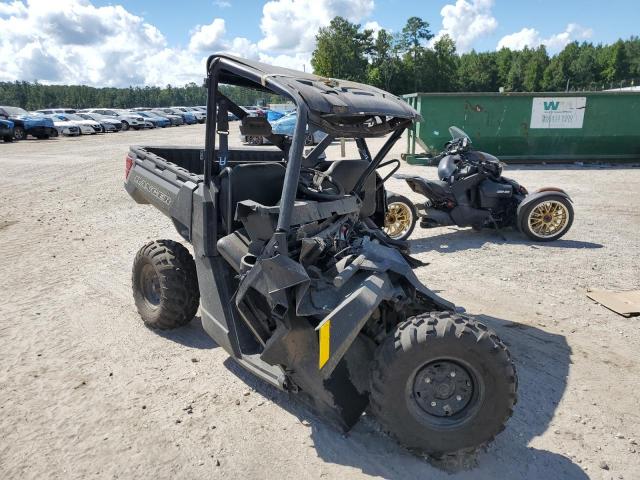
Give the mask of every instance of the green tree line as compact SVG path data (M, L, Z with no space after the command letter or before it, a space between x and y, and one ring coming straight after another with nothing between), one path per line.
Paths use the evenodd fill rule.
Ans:
M457 53L455 43L447 34L430 43L434 36L428 22L418 17L410 17L401 31L393 34L383 29L375 33L341 17L335 17L328 26L320 29L316 37L317 45L311 60L315 73L323 76L347 79L371 84L396 94L417 92L496 91L500 89L517 92L533 91L598 90L633 85L633 79L640 79L640 37L633 37L608 45L572 42L556 55L550 56L544 46L516 51L505 48L490 52Z
M376 33L336 16L327 27L320 28L316 37L317 43L311 62L316 74L328 77L347 79L371 84L396 94L419 92L492 91L538 91L597 90L633 85L633 79L640 80L640 37L633 37L608 45L572 42L556 55L550 56L544 46L517 51L504 48L498 51L457 53L455 42L446 35L430 43L434 37L428 22L418 17L410 17L401 31L394 34L383 29ZM78 108L102 107L127 108L143 106L202 105L206 104L206 88L192 82L184 86L111 88L99 88L82 85L44 85L37 82L13 82L0 82L0 105L19 106L28 110L59 107ZM245 88L221 86L223 92L239 105L251 105L284 102L281 97Z
M18 106L30 111L46 108L64 107L69 108L119 108L206 105L206 90L203 86L191 83L183 87L170 86L160 87L98 88L81 85L45 85L38 83L19 81L17 82L0 82L0 105ZM251 105L284 102L281 97L250 89L223 85L221 91L239 105Z

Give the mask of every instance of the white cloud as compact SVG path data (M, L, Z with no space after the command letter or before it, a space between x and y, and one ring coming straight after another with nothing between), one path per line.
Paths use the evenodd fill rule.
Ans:
M311 54L307 53L297 53L293 55L280 54L280 55L273 56L263 53L259 53L259 60L262 62L295 70L311 72L312 70L310 62L311 58Z
M220 8L228 8L232 6L231 2L226 0L216 0L212 3L216 6Z
M340 15L354 22L364 21L373 12L374 0L271 0L265 4L260 24L263 36L259 42L230 35L224 18L213 18L210 23L194 26L184 47L169 45L163 33L155 26L117 4L99 7L88 0L15 0L7 2L0 0L0 81L26 80L47 83L84 84L100 86L159 85L171 84L181 85L191 81L200 82L203 77L207 55L216 52L224 52L300 70L311 70L310 60L318 29L329 24L333 16ZM376 30L381 26L376 22L370 21L364 27ZM229 0L213 1L219 8Z
M204 51L216 51L222 48L223 38L226 32L225 20L221 18L215 18L210 24L197 26L190 39L189 46L190 50L199 52Z
M473 46L473 42L477 39L490 34L497 28L498 22L493 16L491 10L493 6L493 0L457 0L455 4L450 4L446 5L441 9L442 23L442 29L438 32L433 40L435 42L444 35L448 35L455 41L458 51L463 52L470 50Z
M26 6L20 1L14 1L11 3L0 3L0 16L18 15L22 15L26 13Z
M576 40L585 40L589 38L593 35L593 30L571 22L564 31L543 39L538 30L531 28L524 28L518 32L505 36L498 42L497 49L506 48L514 50L521 50L525 47L529 47L534 48L540 45L544 45L552 52L556 52L561 50L569 43Z
M263 14L260 24L263 37L258 44L261 50L276 53L291 53L310 52L315 48L315 37L320 27L328 25L335 16L341 16L353 22L358 22L370 15L374 7L374 0L270 0L263 6Z
M384 28L376 21L368 21L370 22L366 22L363 26L363 29L368 30L372 30L374 38L377 36L378 32Z
M183 84L193 81L199 82L204 75L206 57L213 52L226 51L240 56L258 59L257 45L242 37L226 38L225 20L216 17L210 24L197 26L191 33L187 49L169 47L163 34L154 26L120 6L96 7L87 0L60 0L53 2L46 0L27 0L0 4L0 81L26 80L31 81L38 80L44 83L66 83L111 86Z

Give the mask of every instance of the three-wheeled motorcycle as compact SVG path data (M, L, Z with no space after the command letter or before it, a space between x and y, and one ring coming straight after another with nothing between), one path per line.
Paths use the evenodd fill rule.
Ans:
M441 154L433 158L433 162L438 162L438 181L417 175L397 174L396 178L404 179L413 191L426 197L424 202L415 204L405 197L392 194L393 199L389 206L385 223L385 230L393 239L406 240L411 234L419 218L421 228L429 228L452 225L475 228L473 229L515 227L534 241L554 241L567 233L573 223L574 213L571 199L564 190L554 187L542 188L531 194L515 180L502 176L503 164L499 159L489 153L473 150L471 140L465 132L455 126L449 129L452 137Z
M409 255L406 243L393 240L381 230L386 210L385 179L377 171L404 130L419 118L418 113L397 97L370 86L276 67L227 55L212 55L207 62L208 105L205 147L132 146L126 160L126 191L139 203L152 205L171 219L183 241L192 245L194 254L175 240L155 240L144 245L135 257L132 274L134 301L144 322L152 328L167 329L187 324L199 310L205 331L243 367L275 386L308 399L318 411L344 429L352 428L368 407L385 429L411 450L436 456L464 454L492 440L504 427L516 402L517 375L507 348L490 328L462 313L419 281L412 268L423 264ZM293 138L273 134L266 118L252 117L219 90L223 83L276 93L296 104L297 116ZM229 147L228 111L240 118L241 134L266 137L273 146L234 148ZM336 137L354 138L359 148L359 158L343 160L318 159ZM320 129L328 135L308 153L304 153L306 127ZM376 155L369 153L366 138L388 136Z

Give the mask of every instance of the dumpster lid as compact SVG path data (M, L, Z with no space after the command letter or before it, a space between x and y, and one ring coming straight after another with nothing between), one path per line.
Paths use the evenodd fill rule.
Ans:
M223 67L219 75L219 82L228 84L274 91L267 85L274 84L298 102L303 100L312 112L323 116L356 117L384 116L417 121L421 119L419 113L397 96L372 86L350 81L323 77L309 73L271 65L226 54L214 54L209 57L206 70L210 73L210 68L214 59L220 59ZM225 65L231 69L224 69Z

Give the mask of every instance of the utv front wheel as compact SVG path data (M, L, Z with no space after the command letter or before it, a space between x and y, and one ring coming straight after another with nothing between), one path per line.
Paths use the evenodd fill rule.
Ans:
M507 348L490 329L466 316L447 312L432 312L413 317L401 324L378 348L371 379L371 409L385 429L409 449L436 458L470 452L489 442L500 432L511 415L516 401L517 376Z
M139 250L134 260L132 274L133 295L138 312L147 326L160 329L169 329L186 325L196 314L199 304L199 293L195 263L188 250L179 243L169 240L157 240L147 244Z

